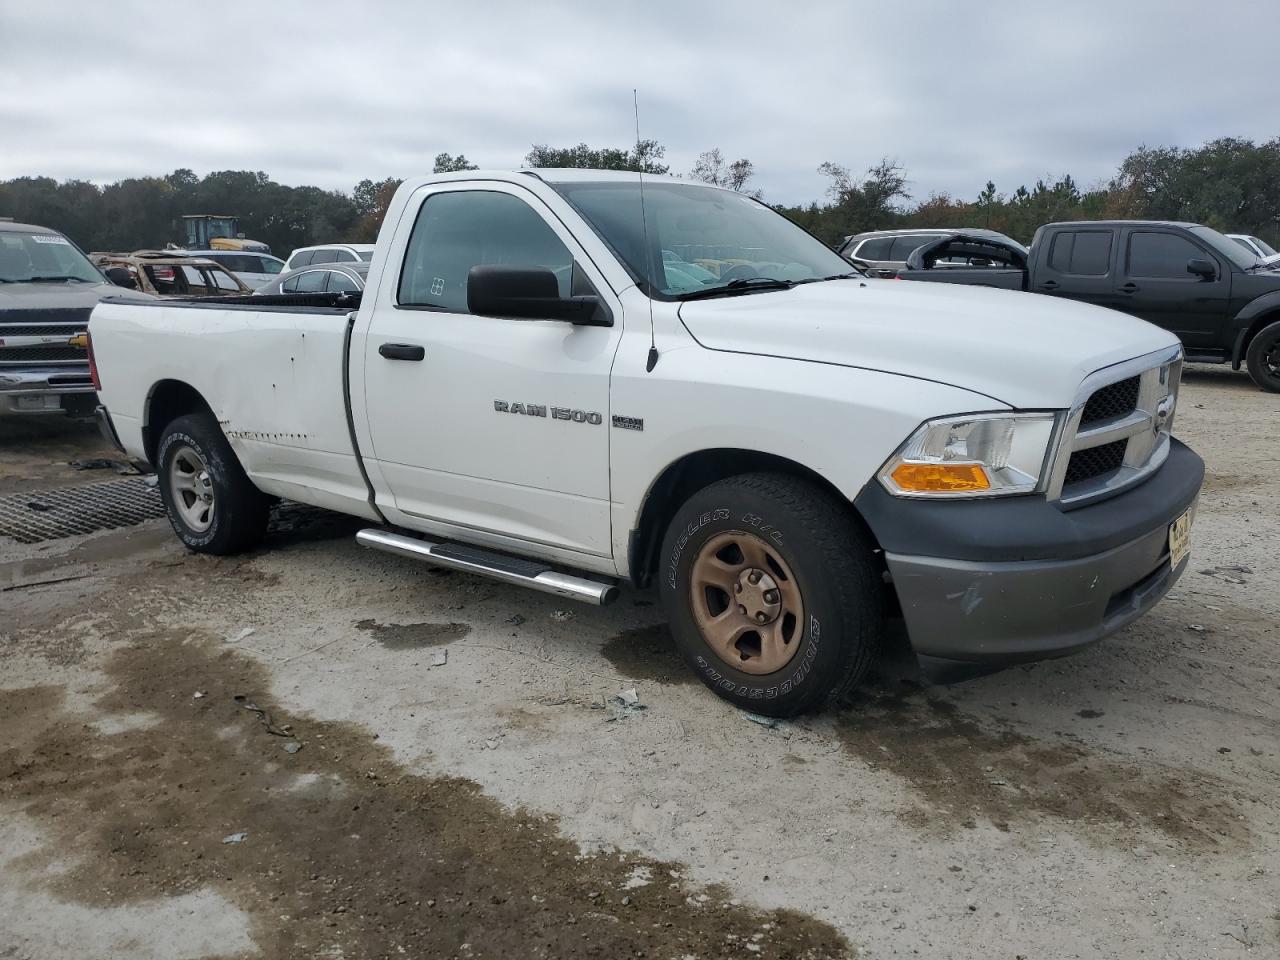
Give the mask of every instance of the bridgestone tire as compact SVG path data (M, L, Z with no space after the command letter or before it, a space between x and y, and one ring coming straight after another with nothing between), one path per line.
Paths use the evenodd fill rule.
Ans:
M202 553L226 555L242 552L258 544L264 537L268 523L269 501L249 480L217 423L209 413L186 415L175 419L163 430L157 450L156 463L160 491L170 523L178 536L189 549ZM213 502L207 529L196 529L184 515L181 492L173 487L173 461L185 451L192 451L206 466Z
M676 644L689 667L719 696L748 711L775 717L791 716L819 708L854 686L862 679L879 647L884 623L883 586L870 539L861 529L849 505L810 481L782 474L748 474L717 482L695 493L677 512L664 536L657 584ZM796 646L784 666L770 674L737 669L708 642L695 613L694 572L699 556L719 559L715 545L741 537L744 532L764 541L773 569L786 568L804 601L799 632L791 624ZM773 664L763 659L758 662L766 669Z
M1280 373L1276 372L1268 362L1268 357L1272 358L1271 362L1275 364L1277 355L1280 355L1280 320L1266 326L1255 335L1246 353L1247 369L1254 382L1262 389L1269 392L1280 392Z

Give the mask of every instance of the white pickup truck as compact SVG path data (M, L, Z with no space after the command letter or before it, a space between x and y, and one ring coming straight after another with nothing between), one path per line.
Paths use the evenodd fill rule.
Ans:
M217 301L111 301L94 309L89 332L105 427L132 458L154 465L173 528L192 550L229 554L262 539L271 498L288 498L367 519L361 544L594 603L612 601L622 580L658 588L679 650L701 679L725 699L758 712L785 716L816 707L860 680L889 617L901 614L918 657L934 671L958 664L997 665L1069 653L1114 631L1149 609L1185 569L1203 462L1170 434L1182 360L1174 335L1111 310L1020 293L867 279L810 235L754 199L689 181L582 170L448 173L402 184L384 221L363 295L249 296Z

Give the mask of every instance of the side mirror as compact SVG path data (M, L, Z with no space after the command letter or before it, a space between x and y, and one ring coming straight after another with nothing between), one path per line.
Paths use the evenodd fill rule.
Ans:
M127 268L118 266L105 269L105 275L110 282L115 285L132 289L136 289L136 284L130 272Z
M543 267L480 266L470 268L467 278L467 299L469 312L478 315L518 319L567 321L576 325L611 326L612 319L598 296L560 297L557 277L551 269Z
M1187 272L1197 276L1204 280L1209 281L1214 280L1217 275L1217 270L1215 265L1211 260L1200 258L1191 258L1187 263Z

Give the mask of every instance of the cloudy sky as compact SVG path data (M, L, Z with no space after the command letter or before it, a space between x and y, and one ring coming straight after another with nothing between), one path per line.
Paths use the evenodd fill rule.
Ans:
M642 134L664 143L673 172L686 171L709 146L754 161L766 200L791 203L818 198L826 185L817 165L829 159L859 172L886 155L904 164L917 199L939 190L971 198L990 176L1003 192L1043 175L1070 172L1082 185L1103 180L1137 144L1195 145L1223 134L1266 140L1280 135L1280 109L1274 103L1274 0L1124 0L1022 3L692 2L364 2L155 3L0 0L0 178L37 174L102 182L189 167L202 174L219 168L264 170L279 182L348 189L360 179L428 173L436 152L462 153L484 167L517 168L533 142L625 146L634 139L631 88L639 88Z

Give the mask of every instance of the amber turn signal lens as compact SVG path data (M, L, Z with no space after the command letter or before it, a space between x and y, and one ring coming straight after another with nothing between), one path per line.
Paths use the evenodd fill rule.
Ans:
M970 492L990 489L990 481L983 467L978 464L916 463L901 463L892 471L891 478L903 492L937 493L944 492Z

